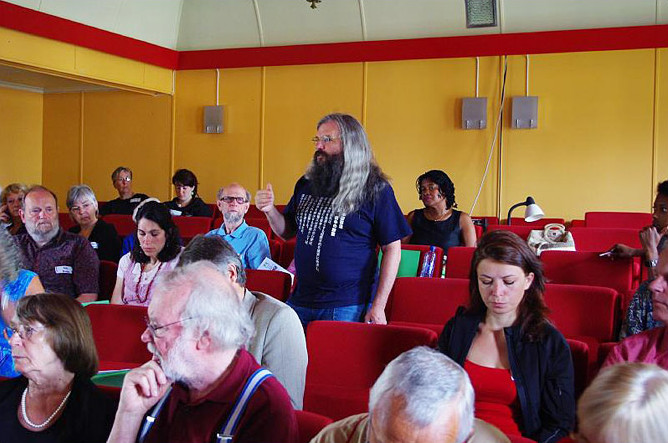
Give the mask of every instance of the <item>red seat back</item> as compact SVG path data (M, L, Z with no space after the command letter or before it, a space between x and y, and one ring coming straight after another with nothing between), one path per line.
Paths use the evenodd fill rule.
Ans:
M488 226L488 232L502 230L513 232L526 241L532 230L540 229L541 231L544 227L537 227L522 225L506 225L500 224L502 225L492 225Z
M544 273L549 282L556 283L608 287L614 289L620 293L627 293L632 289L633 277L633 262L631 258L611 260L605 257L599 257L598 253L594 252L566 251L545 251L540 256L544 266Z
M577 285L555 284L546 284L546 290L544 296L546 304L551 309L550 319L561 333L567 337L588 336L599 342L614 341L620 301L619 295L614 289L602 287Z
M307 371L304 401L304 409L321 414L336 420L355 414L367 411L369 390L388 363L405 351L423 345L434 347L437 341L437 334L427 329L402 326L326 321L316 321L310 323L307 329L307 345L309 360Z
M528 222L523 219L525 218L517 217L511 217L511 225L516 226L529 226L535 229L542 229L546 224L554 223L565 224L565 219L561 218L543 218L539 220L532 222Z
M263 214L258 217L246 217L245 220L248 225L258 228L264 231L268 239L272 237L272 231L268 220Z
M122 238L135 232L136 228L136 225L132 219L132 215L116 214L108 214L103 217L104 221L113 225L115 228L120 238Z
M116 282L118 265L112 261L100 260L99 283L99 287L100 291L98 300L110 300Z
M581 251L603 252L608 250L614 245L618 243L624 244L636 248L641 248L639 237L639 230L635 229L619 228L602 228L580 227L573 227L569 230L572 233L575 244L576 250Z
M423 245L403 244L402 242L401 247L402 250L411 250L420 252L419 263L417 274L418 276L420 274L425 253L430 250L431 246L427 245ZM435 246L435 250L436 256L434 265L434 269L432 277L440 277L441 275L443 259L444 252L442 248Z
M299 443L308 443L326 426L332 423L334 421L327 417L311 412L299 410L295 410L298 427L299 437Z
M287 269L294 258L294 254L296 243L296 238L293 238L287 241L278 240L281 244L280 258L278 262L281 266Z
M618 228L639 229L652 224L652 215L649 213L627 212L587 212L585 215L585 223L586 227L607 227Z
M74 226L75 226L76 223L71 218L69 213L58 213L59 226L64 230L66 231L70 228Z
M390 310L388 314L388 319L391 323L400 322L405 325L411 324L427 326L439 333L441 332L445 324L455 313L459 306L468 305L469 297L469 280L456 278L438 279L433 279L414 277L396 278L390 297L391 299Z
M585 343L577 340L567 339L567 342L570 348L574 371L574 389L575 399L577 400L586 387L589 379L589 369L590 353L589 346Z
M185 245L194 237L199 234L204 234L208 232L210 227L211 221L211 217L192 217L178 216L173 218L174 221L179 230L180 235L184 245Z
M469 279L471 263L475 249L474 247L451 247L448 251L448 257L446 263L446 278L462 278Z
M127 369L137 367L151 359L151 355L140 337L146 328L145 317L148 310L144 307L140 306L101 304L92 304L85 307L91 320L93 335L100 362L100 369Z
M281 257L281 253L283 244L284 243L278 240L270 239L269 238L269 242L270 252L271 258L274 262L279 263Z
M291 275L281 271L246 269L247 280L246 285L249 290L254 291L262 292L282 301L286 301L290 295L291 283Z

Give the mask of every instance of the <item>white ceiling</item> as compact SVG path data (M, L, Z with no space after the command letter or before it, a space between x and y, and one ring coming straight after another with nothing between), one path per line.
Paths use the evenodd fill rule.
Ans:
M464 0L322 0L314 10L306 0L5 0L12 3L168 48L182 50L212 49L376 40L465 35L664 24L668 23L668 0L498 0L499 27L466 29Z

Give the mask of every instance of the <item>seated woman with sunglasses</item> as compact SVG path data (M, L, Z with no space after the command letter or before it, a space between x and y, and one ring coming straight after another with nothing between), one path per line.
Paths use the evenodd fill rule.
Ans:
M20 299L10 328L5 328L3 335L8 337L16 368L22 376L0 383L0 433L2 441L28 443L32 442L93 443L106 441L112 426L117 404L104 394L89 379L97 372L98 360L89 318L84 308L72 297L60 294L37 294Z
M155 199L151 198L141 203L136 209L133 218L137 224L137 228L134 234L134 246L130 252L121 257L118 268L116 282L111 299L111 304L127 304L147 306L150 301L155 280L160 276L175 268L181 251L179 231L173 220L167 207Z

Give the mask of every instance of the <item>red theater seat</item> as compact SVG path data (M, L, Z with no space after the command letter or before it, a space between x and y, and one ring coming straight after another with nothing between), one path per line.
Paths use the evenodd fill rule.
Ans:
M586 227L597 227L618 228L639 229L652 224L652 215L648 213L626 212L587 212L585 215L585 223Z
M407 250L420 251L419 266L417 272L417 276L421 272L422 264L425 253L430 250L430 246L426 245L422 245L404 244L402 242L401 247L402 250ZM442 269L443 257L444 253L442 248L436 246L435 249L436 256L434 266L433 277L440 277Z
M268 239L272 237L272 231L268 219L263 215L259 217L246 217L245 220L248 225L258 228L264 231Z
M179 233L183 242L184 246L194 237L199 234L204 234L208 232L210 227L211 221L211 217L193 217L177 216L172 218L179 230Z
M616 244L621 243L636 248L641 248L639 237L639 230L635 229L621 228L602 228L580 227L574 227L570 229L575 242L576 250L581 251L601 252L606 251Z
M304 401L304 409L338 420L351 415L367 411L369 390L388 363L403 352L421 345L436 347L437 335L431 330L401 326L328 321L317 321L309 324L307 331L307 345L309 360L307 371Z
M286 301L290 295L291 283L291 275L281 271L246 269L247 280L246 285L249 290L254 291L262 292L282 301Z
M297 420L299 436L299 443L308 443L326 426L332 423L334 421L327 417L314 413L300 410L296 410L295 412Z
M549 282L554 283L607 287L614 289L621 294L631 293L633 280L633 260L629 258L612 260L605 257L599 257L598 253L592 252L566 251L546 251L541 254L541 260L544 266L544 273Z
M74 226L75 226L76 223L71 218L69 213L58 213L59 226L64 230L66 231L70 228Z
M114 225L119 236L122 238L134 233L136 229L136 225L132 219L132 215L112 214L108 214L103 217L104 221L113 225Z
M589 346L585 343L577 340L567 339L567 342L569 346L574 369L574 389L575 399L577 400L587 386L589 379L589 363L591 359Z
M98 300L108 300L110 299L114 289L117 277L117 271L118 267L116 263L110 261L102 260L100 261L99 280L99 291L100 289Z
M542 227L537 227L517 225L506 225L500 224L502 225L492 225L488 226L488 232L502 230L513 232L526 241L531 231L537 229L542 229Z
M287 241L278 240L281 244L280 258L278 262L281 266L287 269L294 258L294 254L296 243L296 238L293 238Z
M446 263L446 278L462 278L469 279L470 271L471 262L475 249L474 247L451 247L448 251L448 257Z
M448 278L444 279L412 278L406 277L395 280L388 304L389 310L387 314L388 320L391 324L426 327L440 334L445 324L455 313L459 306L468 305L469 297L469 279Z
M141 365L151 359L151 355L140 338L146 327L145 318L147 309L141 306L92 304L85 307L91 320L93 334L100 362L100 370L111 370L130 369Z

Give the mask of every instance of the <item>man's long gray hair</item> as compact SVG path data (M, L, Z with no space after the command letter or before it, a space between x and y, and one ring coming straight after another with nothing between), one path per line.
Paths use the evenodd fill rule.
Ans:
M337 192L333 200L332 206L335 213L351 213L358 209L363 202L374 199L377 194L386 185L388 180L375 161L365 130L355 118L347 114L334 113L325 116L318 122L317 127L329 121L335 122L338 126L342 143L344 164L342 173ZM311 167L306 173L306 177L310 178Z

